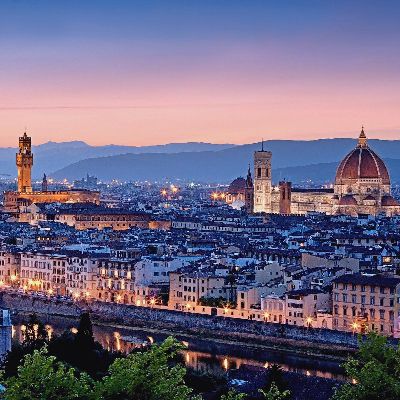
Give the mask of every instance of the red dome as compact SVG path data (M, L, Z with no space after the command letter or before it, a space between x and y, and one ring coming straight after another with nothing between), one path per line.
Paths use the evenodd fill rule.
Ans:
M364 179L381 179L383 184L390 185L390 180L388 171L385 164L377 154L369 148L366 142L366 138L363 130L362 130L357 147L346 156L339 165L336 175L335 182L337 184L345 183L342 181Z
M399 206L399 205L398 201L391 196L389 195L385 195L384 197L383 195L381 202L382 206Z
M232 194L237 193L245 193L246 181L243 177L239 177L230 183L228 190L228 193Z
M342 197L339 202L339 205L344 206L357 206L358 204L355 198L351 195L346 195Z

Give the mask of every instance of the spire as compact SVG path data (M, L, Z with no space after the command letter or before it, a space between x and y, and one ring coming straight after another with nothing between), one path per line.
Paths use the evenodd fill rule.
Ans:
M48 190L48 183L46 174L44 172L42 183L42 192L47 192Z
M262 146L261 151L264 151L264 141L262 137Z
M364 126L362 126L362 128L361 132L359 136L358 142L358 146L356 147L360 147L362 148L367 147L367 138L364 131Z
M246 188L252 188L253 186L253 182L251 173L250 164L249 162L247 177L246 178Z
M248 165L248 169L247 178L251 178L251 173L250 162Z

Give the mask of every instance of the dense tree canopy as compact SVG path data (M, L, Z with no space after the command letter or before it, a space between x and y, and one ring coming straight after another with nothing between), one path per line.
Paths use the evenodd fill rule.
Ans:
M400 347L396 348L388 344L387 338L371 332L365 340L360 337L360 348L356 356L349 359L344 365L345 370L351 381L338 389L333 397L333 400L396 400L400 399Z

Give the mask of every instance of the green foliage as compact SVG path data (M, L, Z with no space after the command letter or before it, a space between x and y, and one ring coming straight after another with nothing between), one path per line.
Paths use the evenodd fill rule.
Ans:
M125 358L118 359L109 367L109 375L96 385L96 399L109 400L186 400L192 398L191 389L185 385L184 378L186 371L184 367L178 364L171 366L171 361L176 354L182 347L174 338L167 338L162 344L152 346L149 350L144 352L131 354Z
M78 334L73 334L69 331L64 332L61 336L52 335L51 341L47 339L47 333L43 324L38 320L36 316L31 316L26 324L24 340L21 344L14 342L12 346L12 350L8 353L2 365L4 372L6 378L16 375L18 367L26 354L33 354L34 350L40 349L47 344L48 354L55 356L58 360L70 365L82 372L86 372L91 376L98 379L103 377L107 372L108 368L115 359L122 355L118 353L113 353L103 349L101 345L94 340L90 318L89 314L83 313L78 326Z
M352 383L345 384L338 389L333 396L333 400L376 400L380 399L391 400L400 399L400 347L395 348L387 343L387 338L380 336L374 332L370 332L366 340L359 339L360 345L360 349L356 356L349 359L344 365L347 376L352 379Z
M7 353L6 358L2 361L3 373L6 378L16 375L18 367L26 355L31 354L36 350L38 350L48 343L48 335L45 326L38 318L35 313L29 316L28 322L25 324L24 339L22 343L17 342L13 342L11 351Z
M60 400L79 399L83 400L88 399L91 392L91 382L87 375L84 374L77 376L74 369L65 367L62 363L56 361L55 356L48 356L46 347L25 356L23 363L18 369L18 375L10 378L5 382L6 390L3 396L4 400Z
M241 400L245 399L246 395L247 394L241 393L239 393L233 389L231 389L226 395L222 395L221 398L221 400Z
M279 389L275 383L276 382L272 382L272 383L269 390L267 391L260 389L260 393L263 395L266 400L285 400L289 398L290 396L290 392L289 390L281 391Z
M199 300L199 305L205 306L212 307L224 308L226 306L227 302L225 298L221 297L215 298L217 297L201 297Z

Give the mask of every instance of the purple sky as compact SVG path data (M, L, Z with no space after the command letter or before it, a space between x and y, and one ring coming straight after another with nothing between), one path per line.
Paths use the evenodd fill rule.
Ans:
M12 146L26 125L36 144L47 141L83 140L92 144L124 144L137 145L191 141L246 143L266 139L305 139L340 136L357 136L362 123L370 137L396 139L400 133L400 2L396 1L237 1L233 0L171 1L110 1L54 1L2 0L0 7L0 146Z

